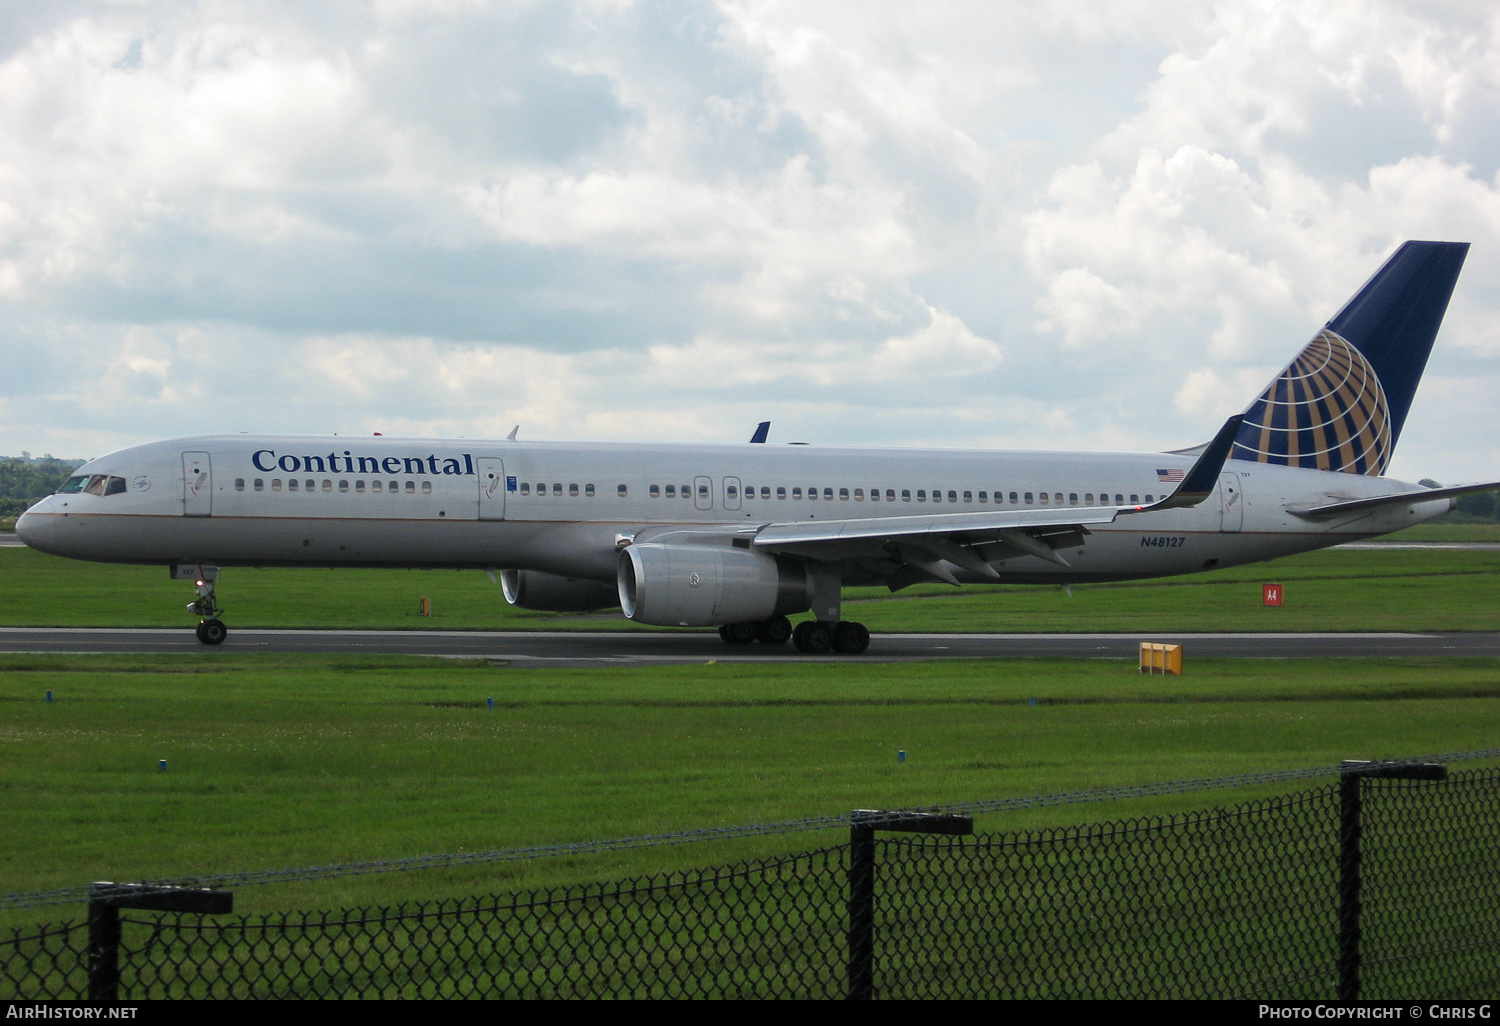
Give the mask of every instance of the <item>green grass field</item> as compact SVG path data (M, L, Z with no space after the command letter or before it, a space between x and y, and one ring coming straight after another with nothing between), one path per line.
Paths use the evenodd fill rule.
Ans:
M1342 758L1404 756L1500 746L1500 662L1485 660L1194 660L1183 679L1139 678L1130 662L1107 660L689 666L658 669L526 670L468 661L383 658L260 656L205 649L180 657L0 655L0 892L29 892L107 878L157 878L506 848L844 813L853 808L959 802L1335 763ZM854 594L848 612L878 631L1494 629L1500 605L1500 552L1394 549L1321 552L1265 565L1165 581L1074 588L936 588ZM563 617L512 610L482 573L394 571L227 571L221 593L232 626L506 629L618 629L619 617ZM801 849L835 838L838 831L242 889L241 909L322 907L475 893L705 865ZM189 588L157 568L97 566L0 548L0 625L189 625ZM1068 806L986 817L980 829L1051 825L1209 806L1251 795L1208 791L1108 805ZM1491 540L1486 527L1428 528L1425 540ZM3 917L10 924L75 914L76 910L23 909ZM1261 582L1286 584L1286 608L1260 606ZM415 615L422 595L434 598L435 619Z
M753 666L724 664L653 669L521 670L472 661L218 654L224 657L0 656L0 808L0 892L26 892L107 879L158 878L550 844L844 813L853 808L902 807L1331 764L1343 758L1391 757L1493 747L1500 736L1500 660L1192 660L1183 679L1141 678L1128 662L1105 660ZM457 895L711 864L814 846L819 836L800 835L242 889L240 909L318 907ZM983 830L1058 824L1209 806L1249 796L1210 792L983 817ZM3 921L36 922L47 910L21 910Z

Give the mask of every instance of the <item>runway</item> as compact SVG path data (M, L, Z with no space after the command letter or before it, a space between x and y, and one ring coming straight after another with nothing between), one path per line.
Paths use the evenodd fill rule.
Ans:
M714 633L339 631L233 629L222 647L202 646L189 629L64 629L0 628L0 652L47 653L173 654L210 659L226 653L329 653L479 658L502 664L537 667L586 667L699 664L709 662L817 662L840 663L914 661L977 658L1137 658L1141 640L1182 644L1185 657L1292 658L1417 657L1500 657L1500 633L1138 634L912 634L875 636L868 652L860 656L805 656L790 646L727 646Z

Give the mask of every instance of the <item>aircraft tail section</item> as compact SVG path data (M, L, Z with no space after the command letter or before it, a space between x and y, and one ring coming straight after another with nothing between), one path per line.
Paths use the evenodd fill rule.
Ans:
M1248 408L1231 454L1231 459L1377 476L1383 473L1389 462L1468 249L1468 244L1408 241L1383 266Z

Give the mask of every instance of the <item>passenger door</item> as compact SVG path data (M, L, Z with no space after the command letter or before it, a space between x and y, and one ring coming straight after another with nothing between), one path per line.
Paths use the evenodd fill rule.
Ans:
M477 457L477 465L479 496L479 520L503 520L505 516L505 502L509 484L504 472L503 462L500 458L486 457Z
M212 515L212 482L210 457L207 452L190 451L182 453L183 479L183 512L185 516L207 517Z

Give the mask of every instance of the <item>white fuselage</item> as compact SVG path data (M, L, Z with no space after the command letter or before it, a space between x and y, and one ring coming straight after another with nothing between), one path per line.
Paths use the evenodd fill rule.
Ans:
M621 540L663 526L719 528L1005 510L1147 505L1174 490L1173 474L1189 470L1194 457L1168 454L889 449L787 445L662 445L234 435L186 438L136 446L93 460L77 473L123 479L115 494L59 493L42 500L24 515L18 529L29 546L60 555L103 562L277 566L378 566L515 569L603 581L615 580ZM1451 509L1449 498L1386 507L1310 523L1287 508L1408 491L1412 486L1374 477L1226 461L1215 493L1195 507L1140 513L1090 528L1065 554L1068 566L1023 554L994 564L1002 581L1065 582L1165 576L1263 560L1401 529ZM844 584L876 583L853 562L843 570ZM954 565L958 579L983 579Z

